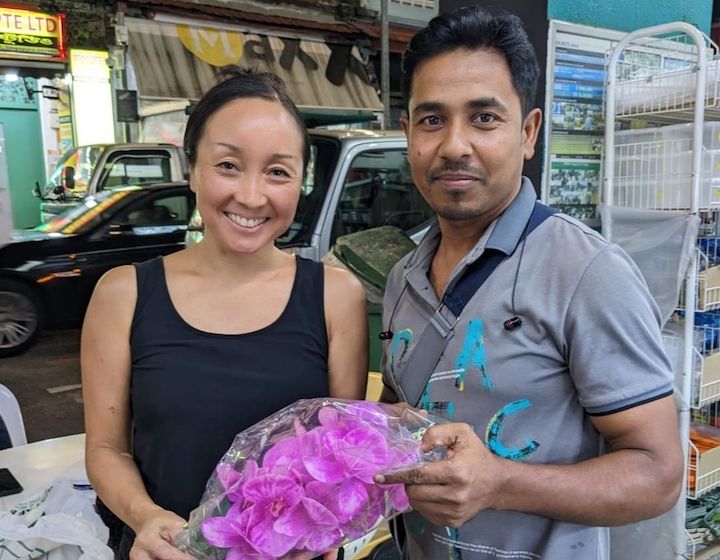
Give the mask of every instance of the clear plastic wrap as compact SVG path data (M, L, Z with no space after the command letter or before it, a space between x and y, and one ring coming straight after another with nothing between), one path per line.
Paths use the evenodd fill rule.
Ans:
M192 512L187 526L175 544L199 560L262 560L281 559L308 560L356 539L376 528L379 524L410 508L403 484L378 485L373 482L373 475L406 468L443 457L444 450L420 452L420 440L427 429L440 420L410 409L370 402L333 399L310 399L298 401L240 433L211 476L199 507Z

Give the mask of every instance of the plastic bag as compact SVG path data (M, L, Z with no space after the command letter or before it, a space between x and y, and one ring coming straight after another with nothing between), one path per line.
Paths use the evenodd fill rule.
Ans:
M16 505L6 512L0 512L0 557L4 557L2 551L7 552L9 558L24 560L39 558L50 560L112 560L113 552L106 544L108 537L108 530L94 510L95 492L89 488L86 479L82 484L76 485L73 479L61 478L55 480L48 489Z
M192 512L187 526L174 544L200 560L261 560L282 559L307 560L361 537L383 522L410 508L403 484L378 485L373 482L374 474L390 472L444 457L444 450L434 450L426 454L420 453L420 440L427 428L440 421L411 409L362 401L311 399L298 401L239 434L209 480L201 505Z

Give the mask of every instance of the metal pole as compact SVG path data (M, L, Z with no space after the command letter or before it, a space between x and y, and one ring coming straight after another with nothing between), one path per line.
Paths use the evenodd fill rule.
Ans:
M389 26L388 13L389 9L388 0L381 0L381 99L383 106L383 117L382 128L387 129L390 125L390 93L389 60Z

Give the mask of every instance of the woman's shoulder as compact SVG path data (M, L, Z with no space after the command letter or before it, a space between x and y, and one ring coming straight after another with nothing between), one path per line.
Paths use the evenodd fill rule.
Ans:
M111 269L102 276L96 285L95 292L109 292L115 294L121 292L136 291L136 273L134 265L123 265Z
M324 274L326 284L332 284L351 289L358 289L362 290L362 286L359 280L353 273L346 269L341 268L328 264L323 263L322 267Z
M89 306L88 316L98 314L118 318L124 314L124 310L134 309L135 302L137 298L136 273L133 265L124 265L112 269L105 273L97 282Z
M364 288L357 277L351 271L327 264L323 264L324 275L325 295L326 299L341 301L357 302L361 300L364 302L365 296Z

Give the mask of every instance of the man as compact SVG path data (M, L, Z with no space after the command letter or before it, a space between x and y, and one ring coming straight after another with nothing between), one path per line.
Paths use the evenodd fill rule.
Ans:
M608 558L608 526L621 525L659 515L674 506L681 487L683 462L672 395L672 372L662 348L658 311L636 266L623 251L570 217L555 213L534 227L527 226L537 198L531 182L522 176L523 161L533 157L542 111L532 107L539 73L535 54L519 19L506 14L494 16L476 6L433 20L411 40L403 61L408 116L401 121L408 139L408 156L415 184L437 215L437 223L416 250L394 267L386 291L384 325L393 338L386 348L385 401L405 395L417 375L425 388L418 406L452 421L428 430L423 439L424 450L447 445L447 459L391 476L377 477L377 481L405 483L414 511L404 516L406 559L450 559L594 560ZM441 301L469 266L486 253L500 254L502 259L463 309L440 358L423 368L404 369L436 310L452 325L452 316Z

